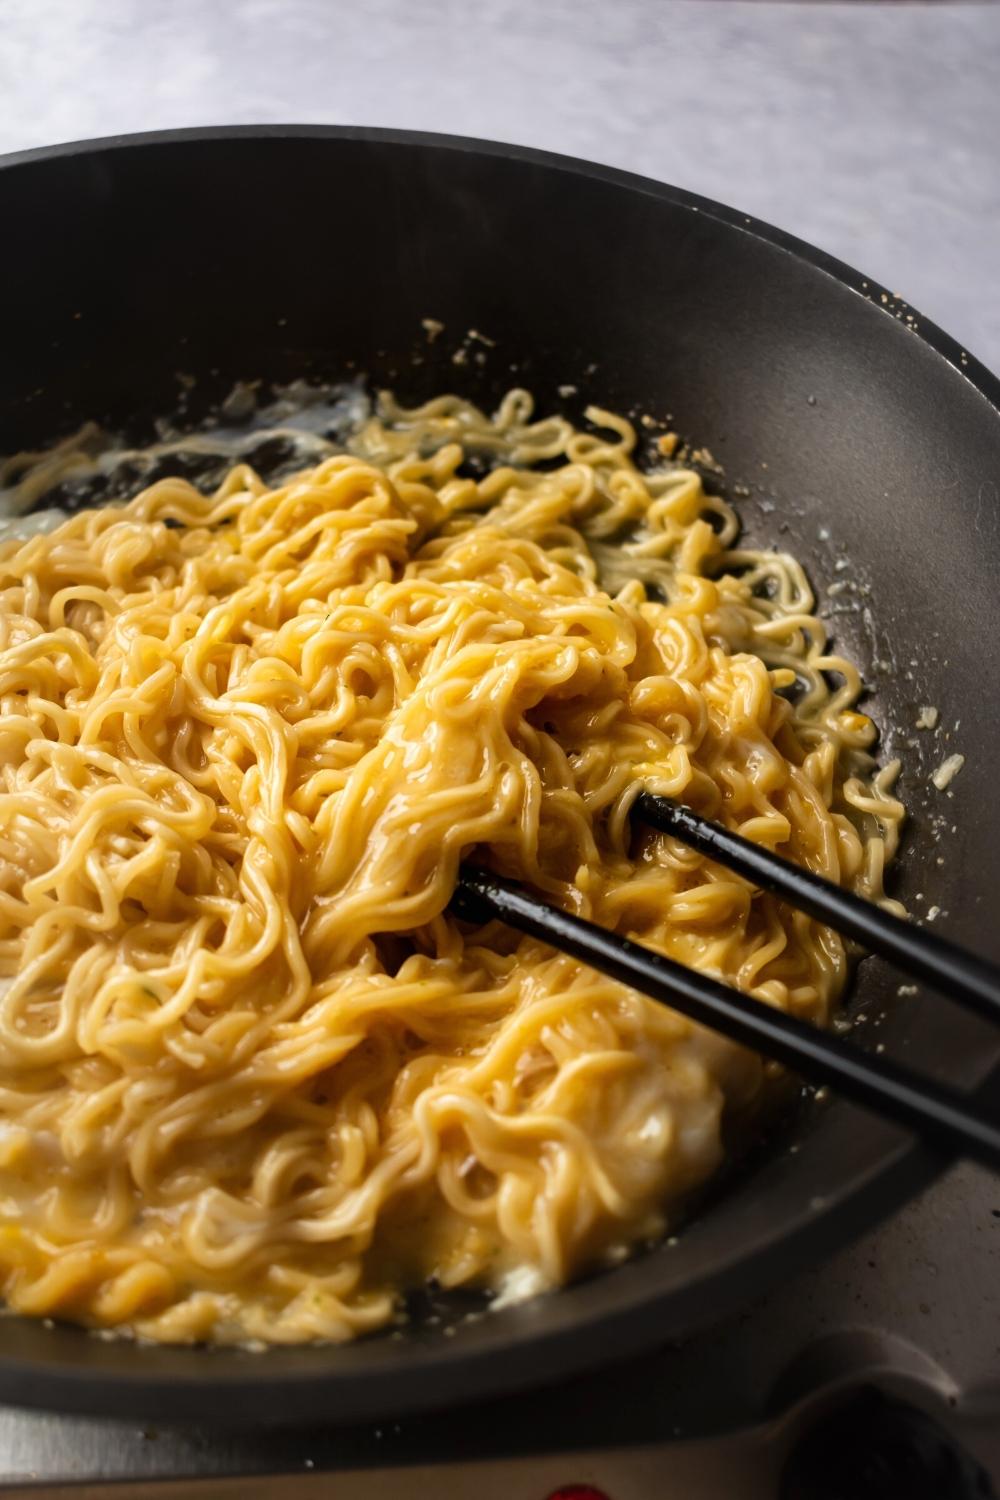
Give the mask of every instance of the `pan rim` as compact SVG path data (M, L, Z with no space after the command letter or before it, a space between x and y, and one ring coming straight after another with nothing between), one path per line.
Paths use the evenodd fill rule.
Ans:
M1000 376L909 302L838 257L769 222L689 190L626 169L567 154L481 137L387 127L288 122L284 123L191 126L90 137L0 154L0 171L42 161L68 159L89 153L132 149L150 146L245 139L333 140L432 148L498 157L549 168L642 193L704 215L793 254L872 303L874 309L896 322L896 309L904 306L913 314L913 323L906 326L912 336L931 347L1000 414Z
M0 1353L0 1397L19 1406L127 1418L153 1417L177 1423L205 1421L205 1391L210 1386L234 1399L222 1423L335 1421L339 1424L502 1395L520 1385L535 1385L572 1374L579 1366L582 1341L592 1364L622 1357L656 1341L659 1313L679 1298L677 1288L651 1289L640 1284L599 1306L569 1312L573 1288L566 1293L566 1313L556 1326L534 1329L530 1303L495 1320L496 1333L470 1347L460 1338L410 1346L403 1360L394 1345L382 1361L368 1355L353 1367L324 1364L321 1350L308 1369L267 1369L268 1352L234 1357L234 1351L206 1351L196 1371L165 1374L143 1370L141 1345L129 1370L56 1363L53 1357ZM636 192L715 220L792 255L866 300L895 323L899 304L885 288L842 261L783 230L701 195L619 168L529 147L451 134L349 125L253 124L200 126L114 135L34 148L0 156L0 171L47 162L155 146L190 145L230 140L310 140L425 148L503 158ZM887 1216L946 1169L948 1158L910 1141L904 1141L819 1207L804 1201L796 1216L740 1254L738 1279L731 1259L686 1287L685 1327L690 1331L721 1319L777 1281L781 1273L830 1254ZM904 303L917 325L905 325L1000 415L1000 379L932 321ZM981 1079L977 1094L1000 1078L1000 1062ZM376 1350L378 1340L355 1347Z

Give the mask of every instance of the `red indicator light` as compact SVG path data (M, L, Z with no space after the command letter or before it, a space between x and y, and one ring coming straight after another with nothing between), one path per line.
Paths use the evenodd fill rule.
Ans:
M609 1500L608 1496L602 1491L592 1486L586 1485L569 1485L552 1492L546 1500Z

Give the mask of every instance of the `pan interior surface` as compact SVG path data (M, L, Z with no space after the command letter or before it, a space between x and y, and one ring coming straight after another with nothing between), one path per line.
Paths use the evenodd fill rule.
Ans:
M0 238L0 454L48 443L90 418L141 437L184 396L193 414L243 380L367 380L413 402L453 389L487 406L514 383L576 418L587 403L662 419L712 453L753 544L788 549L805 563L839 646L864 666L887 757L899 753L911 823L893 888L918 916L936 905L949 936L1000 959L1000 931L987 920L1000 882L1000 823L993 786L992 706L1000 699L996 566L1000 541L1000 422L998 386L934 331L835 264L724 209L622 174L511 149L429 137L306 129L188 132L30 154L0 165L0 216L17 230ZM469 1301L430 1304L398 1334L343 1347L242 1351L138 1346L11 1318L0 1324L0 1399L27 1404L171 1420L355 1420L491 1394L588 1366L598 1358L688 1333L885 1214L941 1165L873 1118L838 1102L804 1109L672 1243L556 1294L482 1318ZM982 1086L998 1062L1000 1040L933 993L900 997L900 976L867 959L855 985L856 1037L966 1090ZM942 792L931 775L951 753L965 755L963 773ZM859 586L850 596L826 593L848 565ZM938 708L937 731L916 729L923 705Z

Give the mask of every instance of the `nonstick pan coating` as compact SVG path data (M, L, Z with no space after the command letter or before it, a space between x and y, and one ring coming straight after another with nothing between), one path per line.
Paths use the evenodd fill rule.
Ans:
M913 814L896 888L920 912L935 903L948 934L1000 959L1000 816L996 789L1000 651L1000 385L923 318L844 266L776 231L698 197L605 168L468 140L363 130L292 127L178 132L32 152L0 162L0 453L54 439L86 417L134 427L177 406L181 375L197 377L191 408L225 392L236 378L367 375L411 400L454 388L488 403L513 381L577 415L585 401L657 415L712 451L754 542L788 547L807 564L840 643L868 668L876 688L870 708L906 761L901 790ZM686 1335L847 1240L923 1186L944 1163L857 1109L838 1103L806 1107L677 1239L562 1292L470 1322L452 1304L434 1309L455 1331L417 1315L400 1337L379 1337L351 1346L250 1352L144 1347L11 1317L0 1324L0 1401L162 1421L358 1421L485 1396L565 1374L641 1346ZM896 975L869 959L856 985L857 1036L967 1089L983 1086L1000 1059L1000 1039L932 993L900 1000ZM967 758L949 794L931 787L929 773L952 750ZM843 557L867 594L826 596ZM937 705L943 726L936 736L913 728L921 704ZM432 343L420 323L428 317L446 326ZM473 328L496 342L464 339Z

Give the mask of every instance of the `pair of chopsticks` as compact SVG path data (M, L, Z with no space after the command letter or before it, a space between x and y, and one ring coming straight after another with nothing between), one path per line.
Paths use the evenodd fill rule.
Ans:
M867 1055L831 1034L768 1005L739 990L568 913L482 868L462 865L452 905L455 915L475 923L498 919L711 1028L778 1061L813 1083L830 1085L851 1100L909 1129L928 1143L1000 1170L1000 1126L972 1107L964 1095L881 1056ZM643 792L632 806L633 816L686 844L895 963L909 975L932 984L953 999L991 1020L1000 1020L1000 968L701 817L668 799Z

